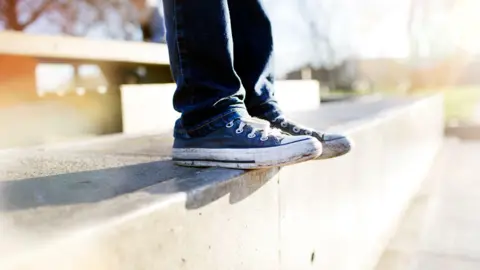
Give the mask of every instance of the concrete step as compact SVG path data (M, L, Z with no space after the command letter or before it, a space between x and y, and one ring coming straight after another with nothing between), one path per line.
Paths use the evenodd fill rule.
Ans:
M0 228L0 269L120 270L125 269L273 269L353 269L360 270L373 268L391 237L401 214L421 185L442 141L443 121L443 104L440 96L421 98L408 98L323 106L317 110L293 114L293 118L313 127L343 132L353 137L357 147L348 155L334 160L312 161L287 167L253 171L231 170L214 168L202 169L175 167L170 160L171 135L131 135L113 136L82 142L0 152Z
M420 192L412 202L405 214L395 236L388 246L377 266L376 270L417 270L432 269L441 270L460 269L464 270L473 269L480 269L480 235L479 231L480 219L478 215L480 208L480 199L478 195L478 173L476 169L480 155L480 142L467 142L450 139L444 144L442 152L432 169Z
M127 134L135 134L149 132L169 132L172 128L173 124L180 115L172 107L173 96L176 88L176 84L151 84L147 85L125 85L121 87L122 98L123 132ZM310 80L288 80L276 82L276 97L282 109L286 112L311 111L319 108L320 104L320 86L318 81Z

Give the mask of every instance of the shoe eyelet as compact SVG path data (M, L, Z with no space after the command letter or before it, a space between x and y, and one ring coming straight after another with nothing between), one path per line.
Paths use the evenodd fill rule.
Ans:
M309 136L313 135L313 132L309 131L305 131L305 133L308 137Z
M298 127L294 127L293 130L293 132L298 133L300 132L300 129Z
M285 122L282 122L281 125L281 126L285 128L289 125Z
M266 141L270 138L268 137L261 137L260 140L262 141Z
M233 122L229 122L226 126L228 128L229 128L233 127L234 123Z
M241 134L243 131L243 129L236 129L235 133L236 131L236 134Z
M257 135L250 133L246 136L251 139L252 139L256 137L256 136Z

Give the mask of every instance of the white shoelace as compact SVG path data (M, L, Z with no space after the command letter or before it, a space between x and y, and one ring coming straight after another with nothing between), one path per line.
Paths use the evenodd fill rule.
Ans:
M244 127L248 125L252 127L252 128L251 132L246 136L249 138L255 138L257 132L260 132L262 135L260 139L261 141L265 141L268 140L270 135L272 135L276 137L278 137L282 136L282 134L280 130L271 128L269 122L259 119L252 118L250 119L242 119L236 131L237 134L241 134L244 130ZM227 124L227 128L229 128L233 127L233 122L231 122Z
M302 130L306 131L304 133L309 136L313 134L313 130L310 129L302 126L295 124L295 127L293 127L293 132L298 133ZM274 122L280 121L280 125L285 128L288 126L288 122L285 118L281 117L277 117L279 118L275 118L272 122L276 123Z

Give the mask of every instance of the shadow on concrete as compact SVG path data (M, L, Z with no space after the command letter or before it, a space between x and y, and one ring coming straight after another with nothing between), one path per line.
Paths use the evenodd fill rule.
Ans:
M195 209L199 209L228 195L230 204L235 204L242 201L252 195L270 181L279 172L279 168L271 169L249 171L222 169L217 168L202 172L194 179L186 179L186 181L177 181L175 184L180 192L187 192L186 208L191 210Z
M179 192L187 194L186 209L197 209L205 206L225 196L230 194L230 203L234 204L246 198L259 189L274 176L278 169L262 170L246 173L242 170L185 168L174 165L170 160L166 160L112 168L55 175L51 176L7 181L0 181L0 211L7 212L32 209L51 206L66 206L99 202L111 199L121 195L141 190L153 194L170 194Z
M156 162L144 163L112 168L55 175L51 176L9 181L0 181L0 211L10 211L34 208L45 206L64 205L69 205L85 203L93 203L108 199L166 181L177 178L181 178L184 175L199 170L191 168L181 168L176 166L170 161L158 161Z

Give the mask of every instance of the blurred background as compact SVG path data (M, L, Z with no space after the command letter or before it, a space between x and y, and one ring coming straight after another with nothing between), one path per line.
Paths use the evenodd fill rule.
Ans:
M407 95L426 92L444 92L446 96L446 124L452 126L480 122L480 76L475 76L480 70L480 38L476 32L480 25L480 18L477 14L480 4L479 0L366 0L264 0L273 22L276 48L275 62L278 79L312 79L320 81L322 102L333 102L368 95ZM4 148L56 141L75 137L117 133L122 132L122 121L119 86L123 84L157 83L154 75L168 72L139 64L121 67L121 72L111 72L112 68L93 61L64 60L19 58L0 51L0 129L7 130L0 139L0 147ZM152 0L0 0L0 30L9 33L13 31L31 35L54 36L73 36L94 40L109 40L161 44L165 42L162 1ZM26 75L34 68L34 76ZM20 90L34 88L34 92ZM13 126L16 132L8 132ZM40 44L29 44L34 47Z
M170 73L161 0L0 0L0 155L0 250L0 268L10 262L26 263L36 269L98 269L144 269L151 265L178 265L180 269L202 269L202 263L232 269L276 262L284 269L365 269L383 253L377 270L480 269L479 199L476 167L480 150L479 142L443 140L444 131L480 136L480 40L480 0L263 0L273 23L278 98L287 101L281 107L306 112L303 119L352 135L357 146L349 156L293 168L287 174L277 168L258 173L187 169L174 166L169 159L173 122L178 115L172 108L172 97L176 87ZM435 264L404 267L411 257L424 259ZM445 98L411 99L406 97L443 93ZM58 148L44 145L68 142Z

